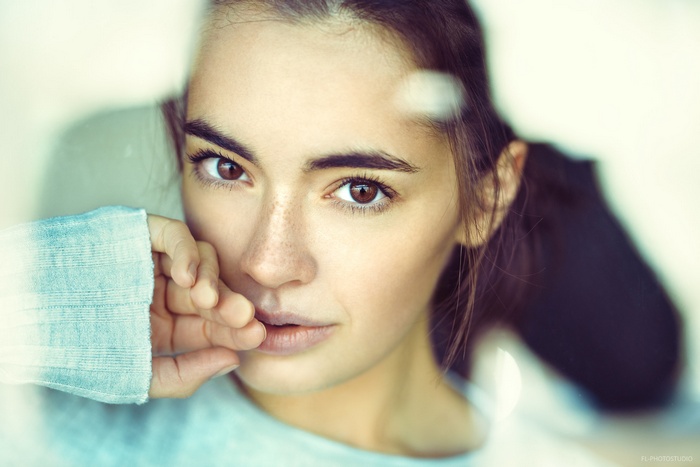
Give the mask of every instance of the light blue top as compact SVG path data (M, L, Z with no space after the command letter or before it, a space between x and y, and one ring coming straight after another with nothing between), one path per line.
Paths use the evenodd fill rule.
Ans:
M46 220L0 232L0 362L0 382L34 384L0 384L0 465L83 466L164 465L171 466L212 465L254 466L445 466L542 465L537 459L558 465L580 466L601 465L577 450L553 441L551 437L514 418L492 427L488 442L478 451L444 459L417 459L365 451L294 428L267 415L244 396L229 377L220 377L207 383L189 399L146 401L151 373L149 306L153 291L153 267L145 212L116 206L100 209L84 215Z
M2 315L0 322L0 381L14 383L34 383L110 403L142 403L146 401L151 377L151 356L149 307L153 294L153 265L145 211L121 207L108 207L78 216L61 217L17 226L0 232L0 308Z

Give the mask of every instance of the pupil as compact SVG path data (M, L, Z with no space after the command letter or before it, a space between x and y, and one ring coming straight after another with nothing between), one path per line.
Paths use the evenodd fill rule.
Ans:
M242 168L236 164L230 161L223 159L219 159L217 166L217 172L223 179L228 180L235 180L239 178L242 174Z
M376 197L378 189L375 185L372 185L365 182L355 182L351 184L350 189L351 196L355 201L359 203L364 204L371 202Z

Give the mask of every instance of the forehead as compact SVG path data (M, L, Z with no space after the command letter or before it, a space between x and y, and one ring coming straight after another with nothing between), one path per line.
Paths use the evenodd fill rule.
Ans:
M231 132L251 143L276 147L305 144L305 150L312 151L330 146L375 145L379 140L385 146L427 135L425 130L402 113L396 103L396 93L403 79L417 69L408 52L397 40L373 26L337 21L296 24L274 19L244 21L240 20L210 28L205 35L193 71L189 92L188 119L204 118L223 130Z

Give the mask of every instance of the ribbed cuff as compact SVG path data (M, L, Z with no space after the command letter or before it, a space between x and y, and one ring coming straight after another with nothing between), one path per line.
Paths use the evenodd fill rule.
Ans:
M122 207L105 207L82 215L55 218L17 226L0 232L0 374L0 380L11 383L34 383L108 403L142 403L147 400L151 377L150 306L153 294L153 264L145 211Z

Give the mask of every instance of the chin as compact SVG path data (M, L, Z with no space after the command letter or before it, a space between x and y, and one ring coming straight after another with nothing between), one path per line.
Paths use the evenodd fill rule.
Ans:
M362 368L355 368L351 365L347 355L340 359L329 358L328 352L320 353L314 352L285 357L273 356L254 351L239 352L241 364L235 373L241 382L247 387L260 392L271 394L292 396L313 393L334 387L353 379L363 372Z
M301 356L284 357L272 356L253 351L239 352L241 364L235 373L239 379L245 386L257 391L271 394L284 395L297 395L319 391L333 385L331 375L312 359Z

